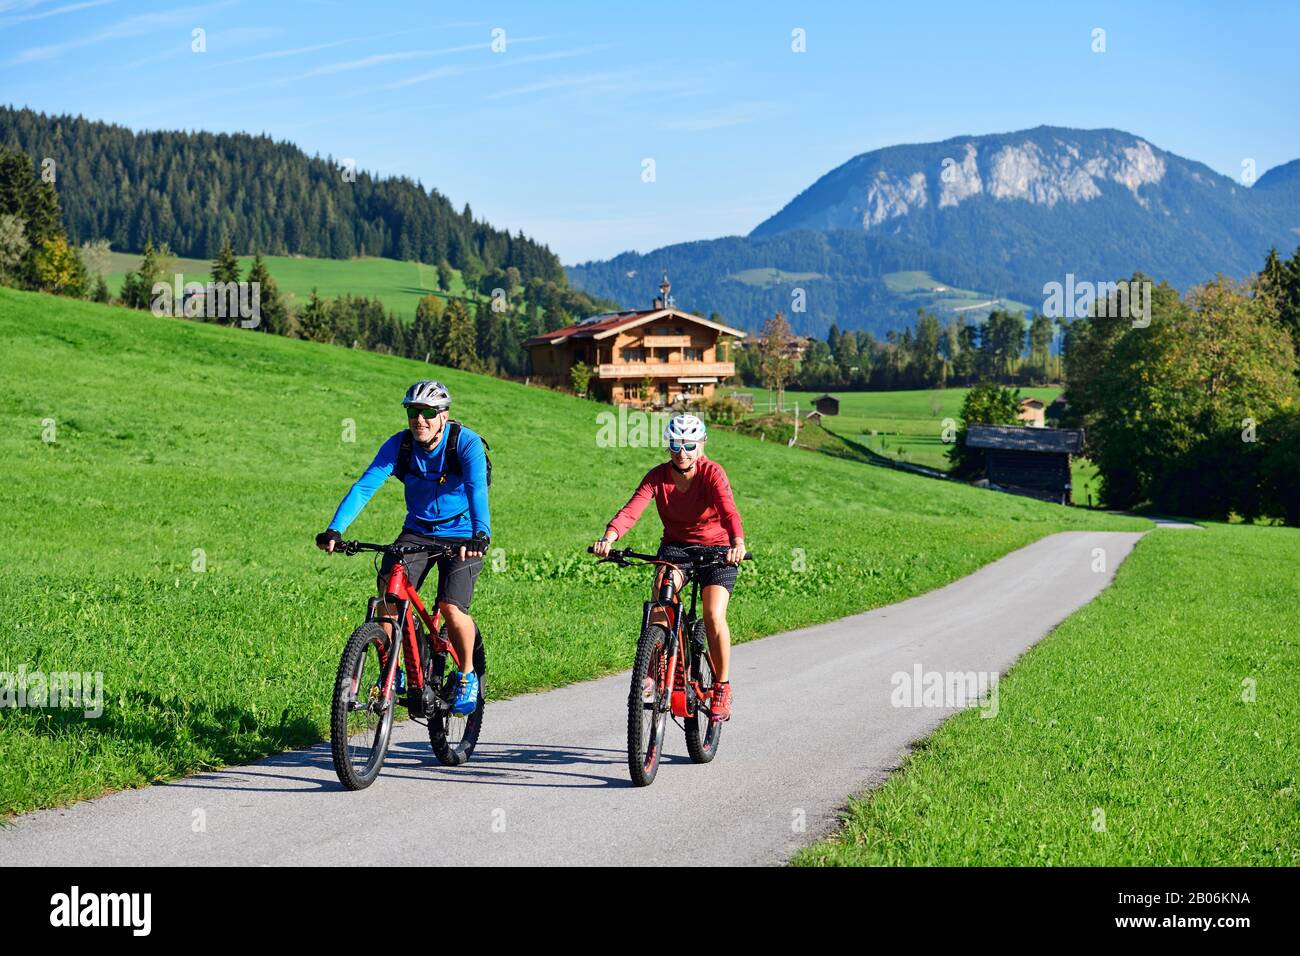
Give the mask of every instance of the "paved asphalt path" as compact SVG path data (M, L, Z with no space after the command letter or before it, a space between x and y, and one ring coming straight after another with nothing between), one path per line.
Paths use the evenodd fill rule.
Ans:
M0 864L324 865L397 863L754 865L782 863L803 845L833 830L848 796L878 784L897 766L911 743L931 733L955 708L891 706L891 674L914 671L1005 672L1023 652L1107 585L1140 533L1066 532L1043 538L946 587L895 605L741 645L733 651L734 711L712 764L691 765L680 729L669 723L659 776L649 788L631 787L625 761L627 673L488 705L481 742L469 764L442 768L431 753L424 728L409 721L396 726L387 766L373 786L356 794L343 791L333 771L328 743L232 768L19 817L0 832ZM1094 570L1095 548L1105 550L1105 572Z

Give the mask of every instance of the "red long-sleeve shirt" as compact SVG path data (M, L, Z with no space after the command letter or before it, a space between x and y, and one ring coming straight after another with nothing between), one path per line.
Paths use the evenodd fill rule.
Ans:
M663 540L690 545L729 545L743 537L743 529L726 474L721 466L707 458L697 462L695 477L686 491L679 490L675 483L671 463L665 462L650 470L627 503L608 524L621 539L634 525L652 498L655 502L664 528Z

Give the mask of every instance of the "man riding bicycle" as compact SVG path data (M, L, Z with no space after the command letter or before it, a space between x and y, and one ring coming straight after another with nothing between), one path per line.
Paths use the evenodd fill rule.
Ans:
M668 461L649 470L627 504L609 522L603 536L592 545L594 554L608 556L611 544L632 529L651 499L655 501L665 531L656 557L667 562L683 562L693 555L725 555L725 563L704 570L700 579L704 618L715 679L711 710L711 720L730 720L732 695L729 677L730 635L726 615L730 594L737 577L737 566L746 553L743 529L724 468L702 454L707 435L706 425L695 415L681 414L670 419L663 434L671 454ZM680 571L672 569L674 591L681 588L685 579ZM656 592L669 569L661 567L655 583Z
M326 531L316 536L317 546L332 553L343 534L385 480L393 475L404 483L407 513L404 525L394 544L459 545L458 554L438 558L437 602L460 662L472 662L476 628L468 609L490 540L487 456L480 435L448 417L452 397L442 383L426 379L411 386L403 399L409 428L388 438L362 476L355 482L340 503ZM479 691L477 674L471 669L460 673L453 713L468 714L475 710ZM418 590L431 569L429 555L414 553L403 557L412 585ZM383 596L397 556L386 554L377 579L379 597ZM377 608L391 637L396 609L387 602Z

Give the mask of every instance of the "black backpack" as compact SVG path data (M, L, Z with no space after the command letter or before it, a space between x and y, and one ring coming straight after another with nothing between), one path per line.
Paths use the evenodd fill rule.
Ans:
M448 445L444 455L444 471L437 479L439 484L445 483L447 474L451 473L463 477L463 468L459 453L459 440L463 424L456 420L448 420L447 425L449 432L447 439ZM403 433L393 473L394 477L403 482L411 472L411 460L413 449L413 435L408 429ZM487 452L491 450L488 442L480 436L485 452L488 488L490 488L492 479L492 464Z

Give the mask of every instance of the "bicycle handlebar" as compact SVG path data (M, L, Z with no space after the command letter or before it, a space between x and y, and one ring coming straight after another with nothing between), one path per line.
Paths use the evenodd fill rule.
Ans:
M601 558L623 566L629 566L628 558L633 558L652 563L668 563L678 567L686 567L698 570L724 563L720 556L707 559L700 557L689 561L677 562L667 562L655 555L634 552L630 549L610 549L607 556ZM747 551L742 560L749 561L753 560L753 555ZM594 546L588 546L587 551L594 554Z
M353 555L363 551L396 554L431 553L443 553L450 554L458 552L461 545L441 544L406 544L402 545L390 544L385 545L358 541L341 540L337 542L333 553L349 555ZM473 539L466 539L466 544L470 543Z

